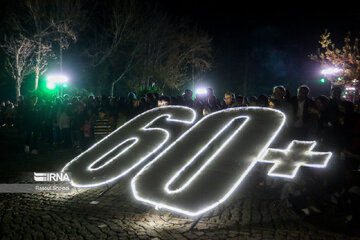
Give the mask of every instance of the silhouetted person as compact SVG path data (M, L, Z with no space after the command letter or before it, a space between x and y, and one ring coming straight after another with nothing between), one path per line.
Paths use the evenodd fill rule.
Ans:
M257 102L257 106L262 107L269 107L269 101L268 97L264 95L260 95L259 97L258 95Z
M183 103L186 107L187 106L191 108L194 107L194 101L192 99L193 92L191 90L187 89L186 89L183 95Z
M310 91L309 87L305 85L302 85L298 88L297 93L297 97L296 97L292 99L293 113L293 120L294 118L293 126L295 130L295 137L299 138L299 140L306 138L308 134L309 128L310 130L313 126L312 127L313 121L312 114L309 110L309 107L313 107L314 106L314 102L308 97L310 92Z
M271 100L273 104L271 105L275 108L281 111L287 116L288 120L288 122L291 122L293 120L292 117L293 113L292 106L289 102L286 97L287 96L287 92L285 87L281 85L280 85L273 87L273 95ZM275 101L272 100L274 99ZM276 101L276 105L275 103Z
M342 90L339 86L334 86L331 91L331 98L329 104L329 120L334 132L336 141L337 141L335 145L339 148L338 149L346 147L348 142L351 138L352 132L352 128L355 115L354 110L354 104L341 98Z
M24 112L24 117L25 141L25 152L30 152L34 154L38 154L38 141L40 124L41 118L40 120L39 110L37 107L37 103L38 99L36 96L32 96L28 101L24 109L25 113Z

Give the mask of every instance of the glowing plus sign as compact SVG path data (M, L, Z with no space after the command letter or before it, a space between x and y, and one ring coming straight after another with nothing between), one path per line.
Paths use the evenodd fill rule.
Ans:
M298 170L302 166L318 168L325 168L332 154L331 152L314 152L311 150L315 147L316 143L315 141L303 141L293 140L285 150L281 149L274 149L270 148L259 158L258 162L274 163L273 167L269 170L268 175L277 177L292 178L296 175Z

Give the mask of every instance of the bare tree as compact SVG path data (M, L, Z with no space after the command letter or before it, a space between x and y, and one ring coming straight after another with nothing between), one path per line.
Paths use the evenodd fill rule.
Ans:
M59 46L59 57L60 71L63 72L63 51L67 49L70 45L71 41L76 42L78 37L78 29L81 24L84 17L84 13L82 9L82 5L80 0L57 0L52 2L50 11L49 20L50 24L53 30L51 33L54 37L53 40L57 42Z
M68 48L71 40L76 40L77 35L74 29L79 18L81 6L79 0L50 1L44 0L26 0L23 6L22 15L18 14L13 15L9 18L8 23L11 27L13 31L19 34L28 36L34 46L33 63L33 70L35 77L34 90L37 90L39 79L46 71L48 66L49 61L55 58L55 55L53 51L53 43L58 41L60 52L60 68L62 71L62 51Z
M49 60L55 58L55 56L53 53L52 44L49 37L53 32L51 24L49 23L46 11L48 6L48 2L41 0L28 0L25 2L27 13L27 18L31 24L32 27L20 27L25 31L29 32L33 37L34 43L36 44L35 53L34 65L35 79L34 90L37 90L38 86L39 79L47 70Z
M115 85L121 83L133 90L155 86L162 89L180 89L189 78L189 69L194 69L194 72L203 72L209 70L211 66L211 39L197 28L191 27L182 22L173 20L156 8L149 8L136 4L134 0L120 1L112 1L97 2L96 11L94 15L98 16L98 21L91 25L93 35L85 52L90 61L89 65L94 69L98 69L95 74L101 71L101 76L97 77L97 90L110 89L110 95L114 96ZM112 9L112 15L105 15L106 9Z
M37 90L38 86L39 78L47 71L48 67L48 63L49 59L51 59L55 58L52 49L52 44L48 42L44 43L41 38L34 44L36 44L35 53L35 61L33 71L34 69L35 75L35 83L34 90Z
M106 64L109 69L110 67L112 73L109 80L103 81L104 76L98 79L98 90L107 88L108 84L111 84L110 91L110 95L113 96L114 92L115 84L119 83L130 71L135 62L138 53L140 48L137 41L137 26L138 22L137 17L137 13L134 0L129 0L123 1L118 0L114 1L109 1L97 2L97 8L102 10L96 14L103 16L102 21L97 21L96 25L91 27L93 37L90 42L88 47L85 51L86 56L91 60L89 66L94 69L102 68L101 67ZM107 14L108 9L110 9L111 15Z
M142 61L138 61L136 73L138 73L135 79L129 79L129 85L135 88L139 87L144 88L148 88L155 84L163 91L166 89L179 90L187 81L191 80L191 75L192 71L198 73L205 72L211 68L212 55L211 40L208 35L196 27L191 27L187 24L170 18L165 14L156 9L146 13L143 19L142 40L143 46L141 56Z
M110 94L113 98L114 95L114 91L115 85L116 84L122 80L123 80L124 76L132 69L135 56L137 53L138 49L136 48L135 47L132 51L131 56L128 58L124 68L123 69L121 73L116 79L112 81L111 85Z
M91 44L86 51L87 56L91 59L91 67L97 67L103 63L118 49L121 44L129 39L134 36L134 28L136 19L134 1L130 0L125 1L115 0L117 1L104 2L103 11L99 14L106 16L105 19L96 26L92 26L93 34L94 37L92 39ZM112 13L107 15L106 10L110 8Z
M17 97L21 95L21 86L25 77L31 73L33 69L33 59L32 57L34 53L35 47L34 42L30 39L20 34L21 35L15 36L13 35L9 37L5 37L4 44L0 45L7 57L6 60L5 67L10 76L15 80L16 95Z

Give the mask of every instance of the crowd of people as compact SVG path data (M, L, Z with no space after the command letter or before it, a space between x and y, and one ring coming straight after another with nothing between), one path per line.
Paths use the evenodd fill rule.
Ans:
M1 103L0 110L0 126L16 127L25 137L24 152L31 154L38 154L39 148L39 140L55 145L82 151L140 113L158 106L171 105L181 105L193 108L201 116L205 116L213 112L228 108L249 106L268 107L280 110L286 114L287 119L285 132L293 139L304 140L315 140L321 145L332 151L336 170L326 177L315 172L300 181L286 183L283 187L281 197L285 204L306 215L319 214L332 214L343 213L339 218L350 224L359 223L359 204L360 192L359 181L360 137L360 113L358 104L342 99L342 89L338 87L333 87L329 96L322 95L315 98L310 98L310 90L308 86L303 85L298 88L296 96L291 96L288 90L283 86L275 86L270 96L263 95L247 97L230 92L226 92L221 100L216 97L213 89L209 88L204 92L195 94L194 100L192 90L186 89L183 95L174 97L164 96L154 93L148 93L139 99L134 92L130 92L126 97L100 97L88 96L82 97L66 95L62 97L56 97L51 101L32 96L26 98L18 97L16 104L9 101Z

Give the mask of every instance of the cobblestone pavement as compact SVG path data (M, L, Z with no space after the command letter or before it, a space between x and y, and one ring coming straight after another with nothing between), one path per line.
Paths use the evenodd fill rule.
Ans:
M191 218L169 213L168 211L156 210L148 206L143 205L135 201L125 180L120 181L101 196L98 196L107 188L103 187L87 190L74 190L70 193L64 194L0 194L0 215L2 239L250 239L358 239L353 236L321 230L315 226L307 223L284 206L276 199L269 197L271 194L262 189L249 186L231 199L223 205L199 218Z
M358 239L354 234L326 230L306 221L284 206L279 200L279 190L259 186L257 176L254 174L247 178L247 185L239 192L235 192L229 200L214 210L198 218L191 218L171 213L164 210L158 210L135 201L129 188L130 176L109 187L101 187L90 189L77 189L65 194L44 193L40 194L0 194L0 239L126 239L253 239L323 239L329 240ZM14 160L12 168L14 172L17 166L25 171L39 171L43 170L54 171L73 157L74 153L58 151L54 153L44 152L37 157L21 155ZM38 164L45 161L45 165ZM52 160L56 154L56 160Z

